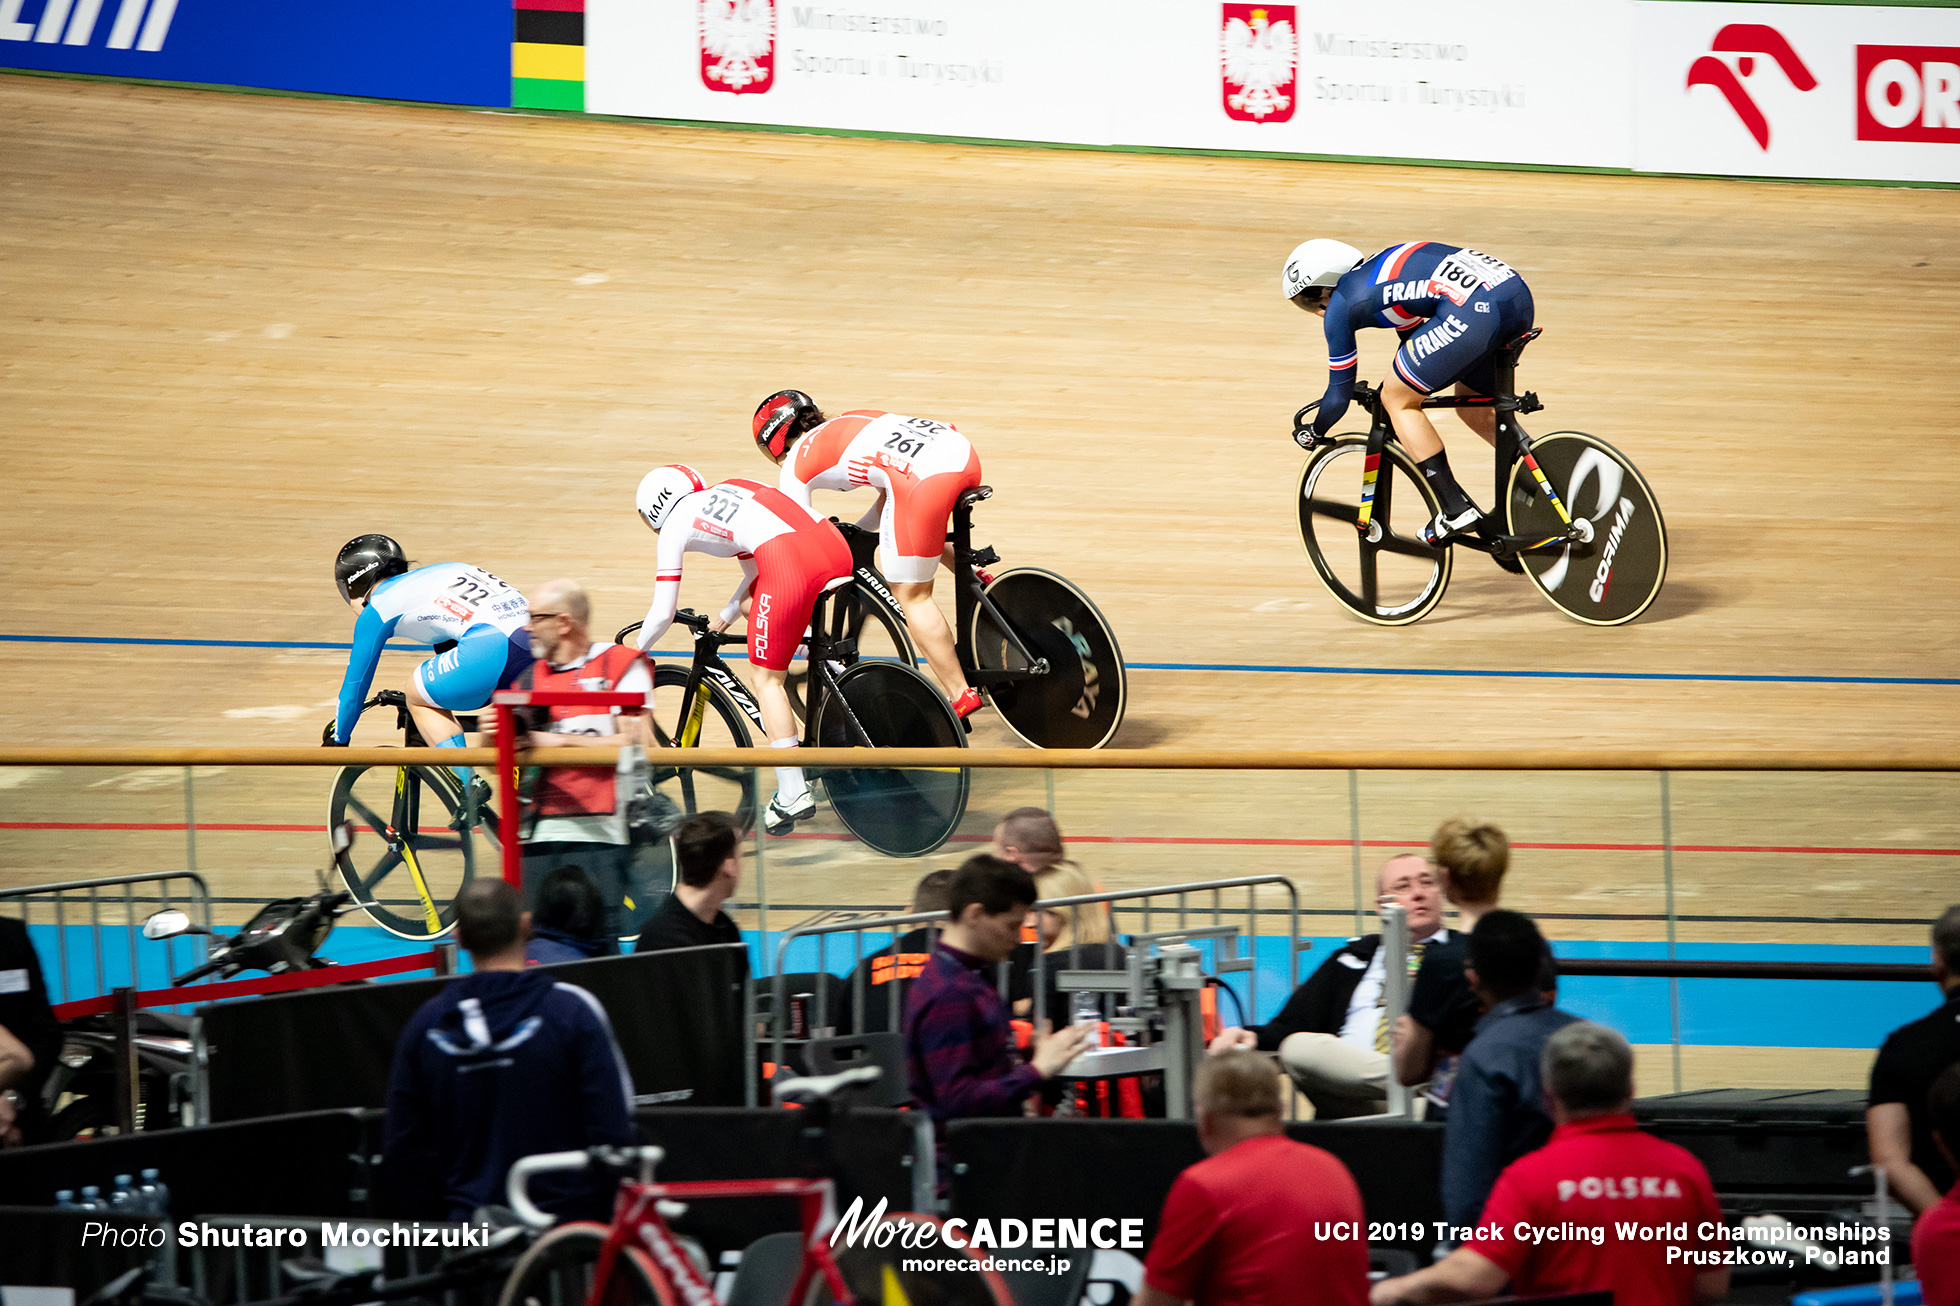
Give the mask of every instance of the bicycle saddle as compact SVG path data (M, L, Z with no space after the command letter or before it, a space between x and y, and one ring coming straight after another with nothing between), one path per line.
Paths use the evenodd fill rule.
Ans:
M1535 327L1512 340L1503 347L1502 351L1515 364L1525 347L1542 334L1543 328Z
M839 1072L831 1075L798 1077L780 1081L774 1086L772 1094L775 1101L816 1101L829 1099L845 1089L874 1082L883 1074L879 1067L865 1066Z
M993 492L991 487L986 485L979 485L963 491L959 498L958 503L962 506L971 506L991 497Z

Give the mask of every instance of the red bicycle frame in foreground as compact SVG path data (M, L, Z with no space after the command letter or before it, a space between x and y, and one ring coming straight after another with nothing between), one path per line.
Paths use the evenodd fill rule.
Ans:
M803 1253L796 1277L785 1302L802 1303L814 1274L821 1273L835 1303L853 1300L830 1250L828 1237L835 1223L834 1185L829 1179L704 1180L669 1184L621 1181L610 1231L596 1267L593 1293L586 1306L602 1306L617 1257L631 1247L647 1252L680 1296L680 1306L715 1306L712 1286L678 1243L660 1208L662 1202L694 1198L749 1197L794 1197L798 1201Z

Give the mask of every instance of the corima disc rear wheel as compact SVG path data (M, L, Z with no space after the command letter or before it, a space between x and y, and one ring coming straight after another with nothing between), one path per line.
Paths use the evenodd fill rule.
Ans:
M1532 439L1532 453L1572 518L1591 523L1591 540L1520 553L1527 577L1554 606L1581 623L1604 626L1624 624L1643 614L1658 595L1665 578L1668 555L1665 526L1653 492L1633 464L1606 442L1581 432L1558 432ZM1505 505L1508 534L1558 536L1566 525L1521 460L1511 468Z
M1426 545L1420 533L1441 508L1432 490L1398 445L1386 445L1380 462L1367 533L1357 527L1366 479L1367 436L1350 432L1315 450L1303 467L1297 497L1299 527L1306 554L1326 588L1354 614L1374 624L1397 626L1413 623L1432 611L1444 594L1451 574L1451 549Z
M1127 696L1126 673L1117 641L1105 618L1083 592L1062 577L1041 569L1025 568L1002 573L985 590L1029 654L1048 662L1048 673L987 687L984 692L1011 729L1026 742L1038 748L1101 748L1115 735L1123 720ZM973 614L972 644L977 670L1027 670L1029 661L983 606Z
M822 785L838 818L863 844L895 858L922 856L940 847L953 833L966 809L970 772L960 767L895 769L870 766L825 771ZM849 713L835 695L825 695L818 709L817 742L822 747L863 747L866 743L851 722L854 717L873 748L965 748L965 731L939 689L913 669L892 662L874 661L853 664L837 679Z

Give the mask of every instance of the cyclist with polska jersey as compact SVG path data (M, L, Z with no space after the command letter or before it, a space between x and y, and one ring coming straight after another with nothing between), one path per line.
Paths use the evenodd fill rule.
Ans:
M408 709L424 739L437 748L464 747L462 728L454 713L485 707L495 690L531 664L527 601L517 590L483 569L451 561L413 569L395 540L382 535L364 535L346 543L336 559L335 576L341 598L360 612L334 721L328 726L322 743L344 747L357 721L385 644L391 637L428 645L454 640L455 647L418 665L405 687ZM474 775L468 767L452 768L468 791ZM484 785L478 799L488 799Z
M647 525L658 533L656 589L636 644L646 652L671 626L677 613L684 554L690 551L739 560L744 573L715 627L724 631L741 615L744 598L751 598L747 632L755 695L773 749L795 749L800 742L785 683L787 670L808 628L818 595L848 580L855 571L850 549L837 529L776 489L739 478L708 487L698 473L684 465L668 465L649 471L636 492L636 508ZM765 813L765 827L771 835L785 834L815 813L815 804L800 767L776 767L777 790Z
M1314 436L1325 436L1342 417L1353 395L1357 358L1356 331L1372 326L1396 329L1403 338L1380 394L1395 433L1441 500L1442 509L1423 535L1433 545L1476 527L1483 516L1454 478L1440 437L1420 404L1454 380L1458 394L1492 394L1496 358L1502 347L1531 328L1535 309L1529 288L1514 270L1496 258L1469 249L1433 242L1402 243L1365 259L1357 249L1338 241L1314 238L1289 254L1282 276L1283 294L1302 309L1323 317L1329 360L1329 382L1313 422ZM1486 408L1457 408L1458 416L1487 443L1496 445L1495 413Z
M877 497L856 525L879 530L882 569L928 664L962 719L982 705L979 693L969 686L957 657L953 632L932 597L937 567L948 558L947 528L960 493L981 483L981 464L970 442L949 424L875 410L853 410L829 420L806 393L785 389L764 400L754 415L754 437L762 452L782 468L778 488L805 508L812 508L812 490L850 491L869 485Z

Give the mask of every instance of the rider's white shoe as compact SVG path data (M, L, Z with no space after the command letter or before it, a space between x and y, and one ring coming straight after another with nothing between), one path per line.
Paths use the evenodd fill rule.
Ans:
M765 829L770 836L780 836L791 832L798 821L807 820L815 814L816 802L813 794L807 787L801 795L787 805L782 802L782 796L779 792L770 802L765 813Z
M1472 503L1452 516L1447 510L1439 512L1431 523L1424 527L1422 534L1425 542L1432 546L1440 545L1453 537L1464 533L1475 527L1482 519L1483 514Z

